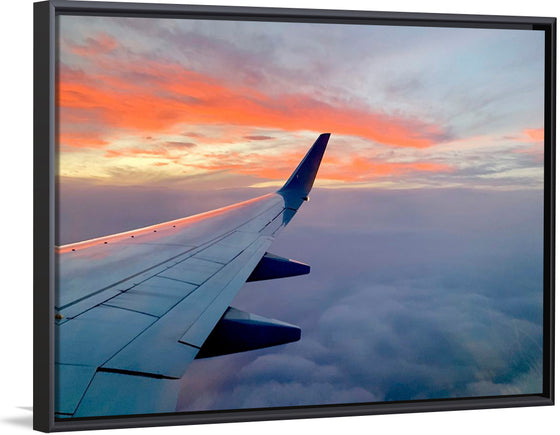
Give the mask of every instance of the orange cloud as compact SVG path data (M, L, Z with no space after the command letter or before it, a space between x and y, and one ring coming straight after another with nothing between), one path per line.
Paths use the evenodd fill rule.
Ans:
M196 164L190 163L184 165L192 168L210 171L226 171L237 174L254 176L260 178L275 180L287 178L301 160L303 156L299 153L288 153L283 154L281 159L276 156L265 154L262 155L254 153L246 154L242 155L235 152L224 154L208 154L204 156L207 162L202 164Z
M526 129L523 131L523 135L521 139L526 142L533 142L529 147L519 149L513 151L521 154L527 154L532 156L537 162L542 162L544 158L544 128L536 128L532 129Z
M361 157L355 157L346 162L335 158L326 159L326 163L322 169L321 178L326 179L339 181L354 182L370 180L380 177L396 176L412 172L431 172L435 173L450 172L454 169L451 165L428 162L409 162L405 163L376 161Z
M132 147L115 150L111 149L107 150L104 157L115 158L129 156L135 156L160 157L164 157L175 161L178 157L172 155L173 151L178 151L183 155L185 150L196 147L196 144L191 142L169 141L164 143L164 147L160 144L148 148Z
M536 128L534 129L525 129L523 133L532 140L535 141L540 141L540 142L544 141L544 128Z
M99 148L107 146L108 142L100 137L97 133L73 133L67 132L59 134L59 139L58 141L59 145L78 148Z
M250 88L232 88L209 77L185 69L177 65L146 61L142 66L117 62L107 65L114 74L88 74L61 67L57 91L57 104L69 114L73 111L94 112L95 116L85 117L91 123L94 119L98 122L97 128L108 141L109 133L124 130L145 134L171 131L179 124L223 124L284 129L288 131L312 130L317 131L329 131L335 134L360 136L386 145L421 148L433 145L446 135L439 126L414 119L403 118L370 111L365 109L323 102L306 95L291 95L271 96L260 93ZM61 123L80 122L62 114ZM72 131L70 127L63 130L61 140L65 140L66 131ZM104 42L104 47L111 46Z
M449 165L429 162L416 162L400 163L376 161L361 157L356 157L349 159L344 159L330 155L325 155L319 174L319 179L349 182L369 181L381 177L397 176L413 172L426 172L437 173L453 171L453 167ZM250 175L264 179L283 180L287 178L303 157L300 153L283 154L281 159L276 156L252 154L242 156L237 153L219 155L206 155L208 163L200 164L188 164L189 167L211 171L225 171L242 175Z

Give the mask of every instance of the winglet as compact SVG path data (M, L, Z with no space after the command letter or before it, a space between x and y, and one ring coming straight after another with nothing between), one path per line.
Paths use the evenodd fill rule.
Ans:
M302 201L307 200L307 197L312 187L319 167L331 133L322 133L317 139L306 155L284 185L278 192L289 202L299 203L296 208L298 208Z

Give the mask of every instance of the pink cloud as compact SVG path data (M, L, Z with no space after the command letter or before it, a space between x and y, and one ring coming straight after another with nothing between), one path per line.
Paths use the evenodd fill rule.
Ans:
M83 118L94 124L99 134L108 138L109 133L125 130L146 135L172 131L179 124L218 124L281 129L292 132L304 130L329 131L334 134L359 136L391 146L424 148L434 145L446 134L440 126L417 119L385 114L342 104L334 105L304 94L286 95L266 95L250 88L242 88L230 86L211 77L187 70L177 64L149 61L140 64L121 61L112 62L112 67L101 73L95 73L73 70L63 66L60 70L57 98L58 105L68 113L92 114ZM80 124L80 120L69 116L61 118L62 124ZM72 131L72 125L65 125L62 134L62 141L66 131ZM93 46L111 46L108 40ZM105 59L100 65L108 63Z

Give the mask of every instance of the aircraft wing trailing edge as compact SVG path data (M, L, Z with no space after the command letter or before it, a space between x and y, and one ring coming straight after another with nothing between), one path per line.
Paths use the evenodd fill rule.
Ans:
M201 214L151 226L56 248L55 341L55 415L60 418L174 412L181 378L193 360L279 345L299 340L301 332L298 326L244 312L229 305L245 282L309 274L309 265L268 253L272 241L293 217L310 192L330 135L326 133L320 135L284 186L277 192Z

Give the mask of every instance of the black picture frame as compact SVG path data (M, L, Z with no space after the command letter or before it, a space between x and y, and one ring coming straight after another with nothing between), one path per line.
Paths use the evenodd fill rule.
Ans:
M556 18L380 12L182 5L67 1L63 0L50 0L34 4L34 286L34 429L45 432L57 431L251 421L418 412L549 405L554 405L554 308L555 210L556 26ZM55 17L59 14L153 17L180 17L238 20L338 23L477 28L537 29L545 31L545 104L544 141L545 145L544 170L544 272L543 394L537 395L501 396L479 398L437 399L414 401L310 406L223 411L212 411L136 416L108 417L89 419L54 420L54 246L55 204L54 200L55 106Z

